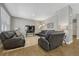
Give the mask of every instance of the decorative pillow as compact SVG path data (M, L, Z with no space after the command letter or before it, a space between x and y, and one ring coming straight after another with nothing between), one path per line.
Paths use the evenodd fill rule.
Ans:
M20 31L16 30L16 36L18 36L22 35Z

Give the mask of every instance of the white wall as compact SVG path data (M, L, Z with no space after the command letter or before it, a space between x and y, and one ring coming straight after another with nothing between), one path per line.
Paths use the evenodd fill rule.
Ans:
M52 17L50 17L46 20L41 23L45 24L42 29L43 30L57 30L58 25L56 24L58 23L57 19L57 15L56 15ZM54 24L53 28L50 27L49 29L47 26L49 23L53 23Z
M77 39L79 39L79 14L75 15L77 16Z
M69 14L68 18L69 17L68 21L69 20L68 30L69 34L69 41L68 39L69 43L73 42L73 23L74 15L73 10L69 5L68 10L69 8L68 14L69 12L68 16Z
M0 8L0 33L1 31L1 6Z
M72 38L73 32L73 27L72 29L73 25L72 23L74 22L72 22L73 18L73 11L71 7L70 6L66 6L68 7L65 7L58 12L58 27L60 27L60 24L64 29L64 31L68 32L66 33L67 37L66 39L65 39L68 44L70 44L73 40L73 36Z
M10 30L10 16L6 11L0 3L0 32ZM0 48L2 48L3 47L1 41L0 42ZM2 28L3 25L3 30Z
M21 31L24 35L25 33L25 25L34 25L35 27L35 33L39 32L38 31L38 24L37 26L38 21L31 20L29 19L25 19L17 17L12 17L11 22L11 30L15 30L16 28L20 28Z
M3 7L1 7L1 31L9 31L10 29L10 17Z
M59 28L62 26L67 26L68 24L68 7L69 6L65 7L56 12L56 14L58 18L57 17L58 21L58 29L62 30Z
M63 25L68 25L68 7L64 7L64 8L57 11L57 12L54 14L55 15L50 17L46 20L42 22L46 24L46 27L45 25L43 29L50 29L59 30L60 28L59 29L60 25L65 24ZM49 23L54 23L54 27L52 28L47 28L47 24Z

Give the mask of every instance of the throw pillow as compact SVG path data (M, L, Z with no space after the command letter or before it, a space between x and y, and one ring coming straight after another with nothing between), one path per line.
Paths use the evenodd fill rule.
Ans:
M20 31L16 30L16 36L18 36L22 35Z

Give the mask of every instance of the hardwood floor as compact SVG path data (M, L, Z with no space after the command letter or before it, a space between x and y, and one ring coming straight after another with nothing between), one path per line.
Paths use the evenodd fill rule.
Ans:
M10 50L5 50L1 49L0 51L0 55L5 56L79 56L79 40L75 39L76 38L72 39L75 41L71 44L69 45L64 45L57 48L48 52L43 50L43 49L38 46L38 37L34 36L36 37L30 37L26 38L26 46L24 47L14 49Z

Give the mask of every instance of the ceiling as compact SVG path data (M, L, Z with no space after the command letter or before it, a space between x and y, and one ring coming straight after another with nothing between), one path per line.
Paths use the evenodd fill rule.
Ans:
M79 4L74 4L60 3L5 3L5 5L8 10L12 16L24 18L28 19L37 20L41 20L39 21L47 19L47 18L52 16L56 13L55 12L68 5L72 5L70 6L74 9L76 9L76 11L79 11Z

